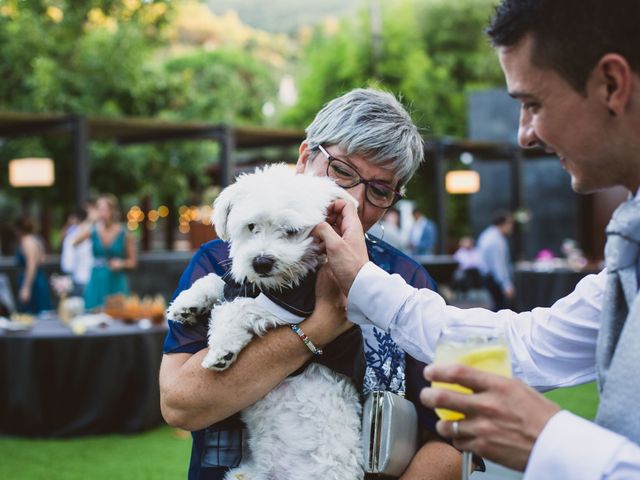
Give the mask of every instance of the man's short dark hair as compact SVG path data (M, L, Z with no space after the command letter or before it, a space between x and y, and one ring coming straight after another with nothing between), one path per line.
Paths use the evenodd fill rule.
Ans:
M500 210L492 213L492 225L499 226L503 225L508 222L513 221L513 217L510 211L504 210Z
M617 53L625 57L634 72L640 72L640 43L638 35L638 24L640 20L640 1L636 0L503 0L495 10L495 14L487 32L495 47L513 47L529 33L533 37L532 62L538 67L555 69L577 92L584 93L588 76L602 56L608 53Z

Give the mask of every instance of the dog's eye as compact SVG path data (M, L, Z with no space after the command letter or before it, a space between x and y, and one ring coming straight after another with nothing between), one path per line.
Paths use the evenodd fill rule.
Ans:
M291 228L289 228L285 230L285 235L286 233L287 237L293 237L299 234L300 232L300 230Z
M247 225L248 230L251 232L253 232L255 228L256 225L253 223L251 223Z

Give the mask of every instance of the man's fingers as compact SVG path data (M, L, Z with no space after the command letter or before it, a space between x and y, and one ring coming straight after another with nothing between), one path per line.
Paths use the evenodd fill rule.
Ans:
M424 375L426 379L432 382L439 382L459 384L468 388L477 393L485 391L508 380L504 377L463 365L452 364L448 365L439 365L433 364L424 368Z
M475 410L475 399L468 394L456 392L442 388L438 388L426 387L421 390L420 395L420 399L423 404L431 408L443 408L462 413L466 415Z
M324 245L327 246L339 239L341 239L339 235L330 224L326 222L322 222L314 227L315 228L311 231L311 235Z

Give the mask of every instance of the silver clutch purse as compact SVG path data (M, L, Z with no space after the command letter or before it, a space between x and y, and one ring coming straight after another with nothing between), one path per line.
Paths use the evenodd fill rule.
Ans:
M364 455L364 468L366 473L371 473L398 476L402 474L409 464L418 449L418 421L415 406L408 400L394 393L385 391L373 391L367 397L364 405L362 434Z

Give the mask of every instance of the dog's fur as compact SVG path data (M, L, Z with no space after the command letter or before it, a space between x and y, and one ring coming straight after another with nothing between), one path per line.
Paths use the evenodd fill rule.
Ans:
M299 480L311 478L354 480L363 478L360 436L360 405L356 389L350 380L322 365L312 363L302 374L288 378L262 399L241 413L248 430L248 455L243 455L243 463L228 473L225 479L262 480ZM328 178L297 174L285 164L277 164L239 177L237 182L225 189L214 203L213 223L220 238L230 243L231 275L238 284L248 281L263 291L294 287L308 274L318 267L318 249L310 233L313 227L324 220L330 203L339 197L356 202L349 194ZM198 280L175 299L168 309L168 319L190 323L204 312L211 311L208 343L210 349L202 364L206 368L220 371L229 367L243 348L256 335L262 335L270 328L289 323L270 313L252 298L239 298L227 303L223 302L224 281L214 274L210 274Z

